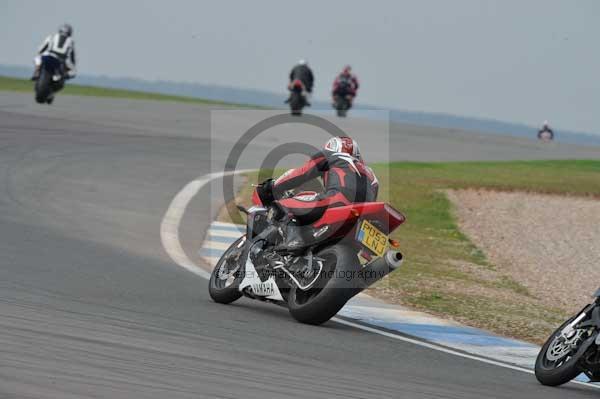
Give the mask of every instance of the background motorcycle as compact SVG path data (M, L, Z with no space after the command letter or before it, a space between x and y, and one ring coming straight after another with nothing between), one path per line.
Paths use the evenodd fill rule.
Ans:
M341 117L341 118L345 117L349 110L352 106L352 100L354 96L355 92L354 87L349 79L340 79L332 94L333 96L333 107L337 112L337 116Z
M287 87L290 92L290 96L287 101L289 103L292 116L293 115L300 116L302 113L303 108L307 105L307 102L305 92L305 87L301 80L296 79Z
M566 383L583 372L594 382L600 382L600 288L594 295L595 300L576 315L568 320L553 333L543 346L537 358L535 366L535 376L542 385L557 386Z
M540 131L538 134L538 139L547 142L552 141L554 137L554 134L550 131Z
M353 95L352 96L352 91L348 83L341 82L340 85L333 94L333 106L336 110L338 117L344 117L347 115L347 111L351 108Z
M54 94L63 88L65 79L64 68L62 62L56 58L51 56L42 56L41 59L40 73L35 85L35 96L36 102L41 104L46 103L51 104L54 99Z
M347 116L347 112L350 107L351 101L351 96L347 95L343 96L339 95L335 95L337 96L334 96L334 107L336 111L338 117L345 117Z
M289 213L275 200L266 205L264 188L261 184L255 191L253 197L254 206L249 209L238 208L247 213L247 229L245 234L227 249L213 270L209 283L209 292L212 299L219 303L231 303L244 295L250 298L287 305L292 316L300 322L317 325L325 322L335 315L349 299L400 266L403 257L399 251L388 249L388 242L397 247L396 243L387 236L405 221L405 217L389 205L382 202L358 203L346 206L326 209L322 214L314 213L300 217L294 215L292 226L281 216ZM288 249L303 243L295 252L279 256L274 247L284 242ZM316 192L301 192L294 197L298 198L316 196Z

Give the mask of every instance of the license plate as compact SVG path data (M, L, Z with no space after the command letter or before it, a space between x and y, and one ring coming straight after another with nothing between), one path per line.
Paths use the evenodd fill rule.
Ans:
M367 220L363 220L360 225L357 235L357 239L360 243L373 252L376 256L382 256L386 250L388 241L388 237L376 227Z

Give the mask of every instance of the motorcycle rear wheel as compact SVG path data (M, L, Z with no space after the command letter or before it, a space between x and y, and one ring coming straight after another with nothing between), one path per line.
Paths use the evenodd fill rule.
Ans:
M301 116L302 114L302 110L305 105L304 99L303 98L301 94L296 92L291 93L290 103L289 101L291 114L295 116Z
M354 250L347 245L338 244L318 252L315 256L325 259L325 264L319 280L315 283L314 287L304 291L296 287L291 288L288 297L288 306L290 314L298 321L306 324L319 325L331 319L345 305L347 301L359 291L353 279L357 276L361 266Z
M340 117L346 117L347 115L347 110L344 108L338 108L337 111L337 116Z
M35 85L35 98L37 103L44 104L47 100L50 95L51 89L52 79L52 75L46 71L47 70L42 69L39 77Z

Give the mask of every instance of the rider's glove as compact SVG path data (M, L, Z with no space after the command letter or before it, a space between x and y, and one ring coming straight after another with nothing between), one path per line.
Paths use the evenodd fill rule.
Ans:
M264 205L268 205L274 201L275 199L273 192L274 180L269 178L256 188L258 194L261 201Z

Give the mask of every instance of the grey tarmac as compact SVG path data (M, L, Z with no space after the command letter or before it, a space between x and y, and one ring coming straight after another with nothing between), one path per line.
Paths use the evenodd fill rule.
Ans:
M192 180L223 167L228 144L236 139L223 133L211 140L210 107L183 104L59 96L52 108L34 105L32 95L0 93L0 378L0 398L372 398L595 398L600 392L577 384L555 389L541 387L530 374L489 365L402 342L332 322L318 327L297 324L284 308L243 299L230 306L214 304L207 295L207 281L175 265L162 249L159 231L162 217L176 193ZM510 138L405 126L393 126L389 157L411 160L585 158L600 157L597 149L572 146L541 147L536 142ZM200 190L187 212L180 230L184 250L199 265L201 261L195 254L218 207L220 189ZM257 167L250 162L273 143L258 140L239 167ZM367 131L371 122L352 118L343 122L350 130ZM233 115L222 118L234 132L247 125ZM366 155L377 161L386 159L371 148Z

